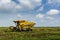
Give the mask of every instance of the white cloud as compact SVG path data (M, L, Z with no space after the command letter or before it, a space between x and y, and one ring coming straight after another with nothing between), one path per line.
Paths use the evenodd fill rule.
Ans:
M18 5L17 4L15 8L18 10L23 8L21 7L23 6Z
M44 9L44 6L43 6L38 9L41 11Z
M14 1L8 0L0 0L0 10L3 14L3 11L5 13L6 12L10 12L8 13L14 12L16 8L15 7L17 6L16 3L12 2Z
M20 2L20 4L15 4L17 3L11 0L0 0L0 10L7 10L11 11L9 10L13 11L20 10L18 11L22 10L21 11L25 10L30 11L34 9L36 7L41 5L42 0L16 0Z
M17 14L17 17L21 18L22 16L19 14Z
M19 0L19 1L21 5L24 9L29 9L33 10L36 6L40 6L42 1L43 0Z
M41 5L42 0L33 0L32 3L34 5Z
M37 11L38 12L43 11L44 7L45 6L41 6Z
M48 0L49 3L54 3L52 2L56 3L60 3L60 0Z
M59 14L59 10L56 9L52 9L48 11L47 14L48 15L54 15Z
M60 0L48 0L48 4L53 4L51 5L60 4Z
M0 0L1 3L10 3L12 1L10 0Z
M30 8L32 6L29 0L19 0L20 3L22 7L26 8Z
M55 19L52 17L48 17L50 16L46 17L46 19L53 20Z
M10 8L8 7L12 8L10 7L14 6L15 3L10 0L0 0L0 8Z
M17 5L16 3L10 0L0 0L0 8L10 8L11 7L19 9L18 8L28 9L32 9L36 6L37 6L41 5L41 1L43 0L32 0L34 1L30 0L17 0L21 3Z
M37 13L36 18L44 18L44 15L42 14L38 14Z
M48 0L47 3L47 4L51 4L51 0Z
M10 18L9 21L10 21L14 18Z

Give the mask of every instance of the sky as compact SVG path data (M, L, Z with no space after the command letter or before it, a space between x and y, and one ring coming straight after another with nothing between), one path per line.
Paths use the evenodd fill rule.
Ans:
M0 26L7 26L7 27L11 26L15 26L14 22L12 21L15 20L25 20L30 22L34 22L37 24L34 26L60 26L60 0L0 0Z

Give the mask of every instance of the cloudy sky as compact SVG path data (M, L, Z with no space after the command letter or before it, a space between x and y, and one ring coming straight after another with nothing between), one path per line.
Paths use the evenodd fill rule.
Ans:
M13 20L23 20L32 21L36 23L35 27L36 26L60 26L60 0L0 0L0 26L6 26L15 25L13 22Z

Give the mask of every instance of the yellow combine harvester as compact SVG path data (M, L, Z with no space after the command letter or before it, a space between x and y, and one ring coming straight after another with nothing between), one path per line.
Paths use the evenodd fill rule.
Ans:
M32 31L31 27L32 28L35 24L34 22L30 22L23 20L16 20L12 21L16 24L16 27L10 26L9 29L11 29L13 31Z

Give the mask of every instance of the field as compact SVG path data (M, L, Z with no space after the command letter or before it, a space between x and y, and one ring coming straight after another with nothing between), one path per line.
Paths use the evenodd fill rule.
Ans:
M7 28L1 27L0 28L0 40L60 40L60 27L39 27L31 28L34 30L27 32L23 31L25 32L13 32Z

